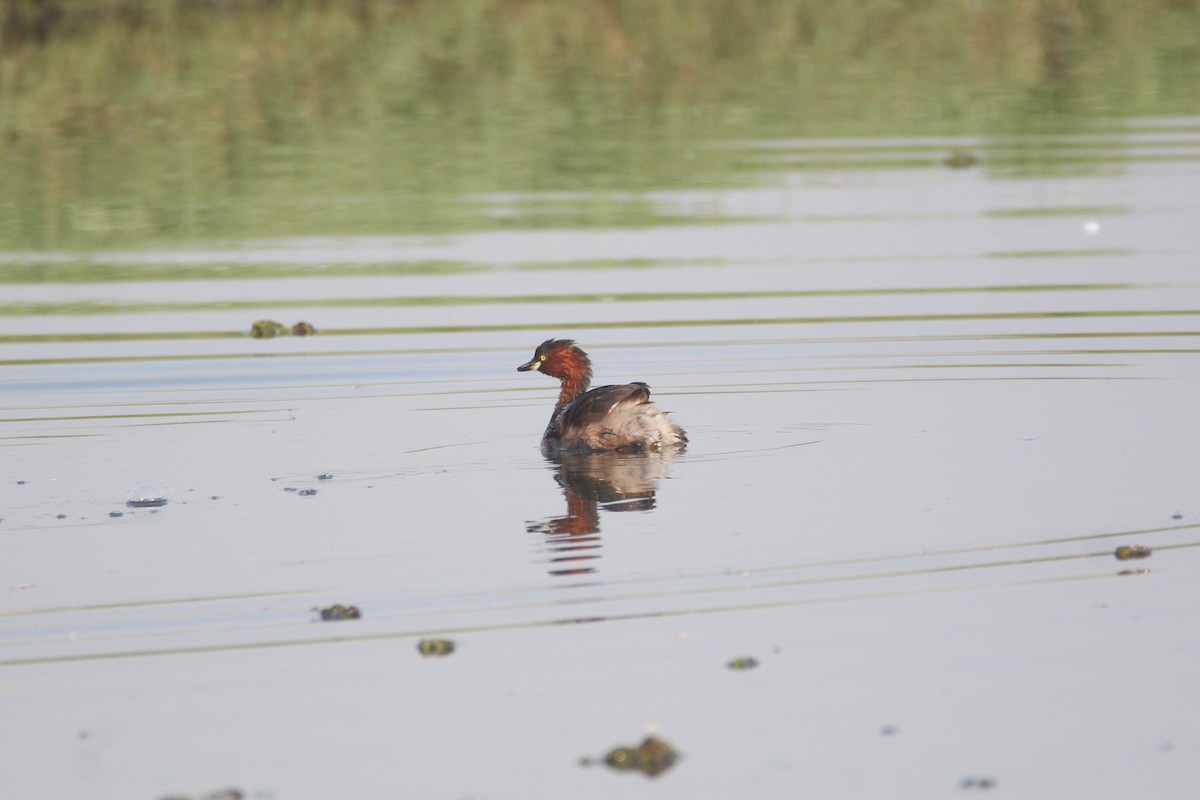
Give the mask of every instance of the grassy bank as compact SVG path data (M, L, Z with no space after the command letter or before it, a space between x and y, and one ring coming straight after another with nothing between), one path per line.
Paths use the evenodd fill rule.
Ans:
M714 0L672 3L649 0L441 0L437 2L119 2L40 4L18 0L0 36L0 247L59 247L323 232L445 230L488 223L463 204L464 195L512 191L600 189L625 190L732 183L746 178L734 155L703 143L776 136L866 136L914 133L980 133L1080 126L1098 118L1197 113L1200 78L1200 3L1024 0L1009 3L812 0ZM603 224L630 210L595 201L579 210L577 224Z

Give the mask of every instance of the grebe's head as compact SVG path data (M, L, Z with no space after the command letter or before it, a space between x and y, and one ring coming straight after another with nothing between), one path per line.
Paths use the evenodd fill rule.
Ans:
M590 361L586 353L577 346L573 340L549 339L538 346L531 360L517 368L518 371L538 370L547 375L565 380L590 382L591 374Z

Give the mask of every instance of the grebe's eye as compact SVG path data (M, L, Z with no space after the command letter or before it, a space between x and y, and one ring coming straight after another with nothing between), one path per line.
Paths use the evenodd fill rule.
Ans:
M543 362L546 360L547 356L543 354L539 356L539 362Z

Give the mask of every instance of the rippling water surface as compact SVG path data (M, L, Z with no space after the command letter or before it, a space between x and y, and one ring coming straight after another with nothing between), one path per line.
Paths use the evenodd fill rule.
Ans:
M985 784L1019 797L1185 797L1200 777L1200 733L1190 687L1200 663L1198 408L1200 404L1200 119L1148 121L1096 135L1028 140L747 141L734 145L765 177L750 188L637 195L570 193L477 197L499 217L519 208L648 202L680 224L611 230L544 229L452 235L245 241L208 249L0 254L0 393L3 705L29 747L0 757L8 777L47 796L144 797L237 784L254 797L960 796ZM549 378L514 371L542 339L575 337L594 359L597 383L644 380L690 434L691 446L676 458L609 456L550 464L536 447L556 390ZM672 743L685 760L655 780L577 765L652 730ZM312 323L315 337L250 338L258 319ZM159 487L167 506L127 508L126 496L141 483ZM422 659L416 642L429 636L456 640L453 656ZM362 620L319 623L315 607L357 604ZM979 163L955 170L942 161L955 150L977 154ZM1121 545L1152 547L1149 560L1117 561ZM1055 169L1032 170L1019 156L1034 146ZM725 668L740 655L759 660L750 673Z

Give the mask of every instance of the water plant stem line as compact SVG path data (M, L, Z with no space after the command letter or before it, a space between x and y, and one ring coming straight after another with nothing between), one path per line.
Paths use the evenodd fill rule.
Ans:
M1116 283L1092 283L1088 284L1019 284L954 287L908 287L852 289L676 292L623 292L568 294L487 295L439 295L379 297L286 299L158 303L75 302L67 303L0 303L0 316L37 316L51 314L121 314L219 310L224 311L288 307L411 307L479 305L543 304L558 305L573 303L651 302L842 297L1053 292L1118 291L1170 287Z
M893 598L914 595L983 590L993 585L975 582L968 585L959 584L934 588L902 589L818 597L809 597L703 606L693 605L666 609L646 610L573 617L559 617L496 623L471 624L436 628L432 627L368 633L248 642L106 651L77 654L0 658L0 667L25 666L59 663L75 663L106 660L246 651L339 644L361 643L408 639L431 636L445 636L533 629L602 622L620 622L753 611ZM1001 581L994 585L1009 586L1109 578L1108 572L1084 575L1062 575L1013 581ZM946 572L1027 563L1023 561L941 568L928 572ZM1081 556L1073 555L1041 559L1049 561L1073 560ZM863 576L868 579L901 576L905 573ZM781 584L762 587L769 589L789 585ZM838 582L835 578L824 582Z
M967 321L1170 317L1200 316L1200 309L1114 309L1110 310L1026 311L967 313L812 316L786 317L682 319L677 320L575 321L568 323L521 323L434 325L368 328L321 329L321 336L407 335L514 332L523 331L600 330L662 328L871 323L910 323ZM232 331L188 331L140 333L125 332L62 334L9 334L0 336L0 344L44 342L98 342L222 338L248 338L248 334ZM295 355L299 353L260 353L254 356ZM0 363L29 363L19 360Z

